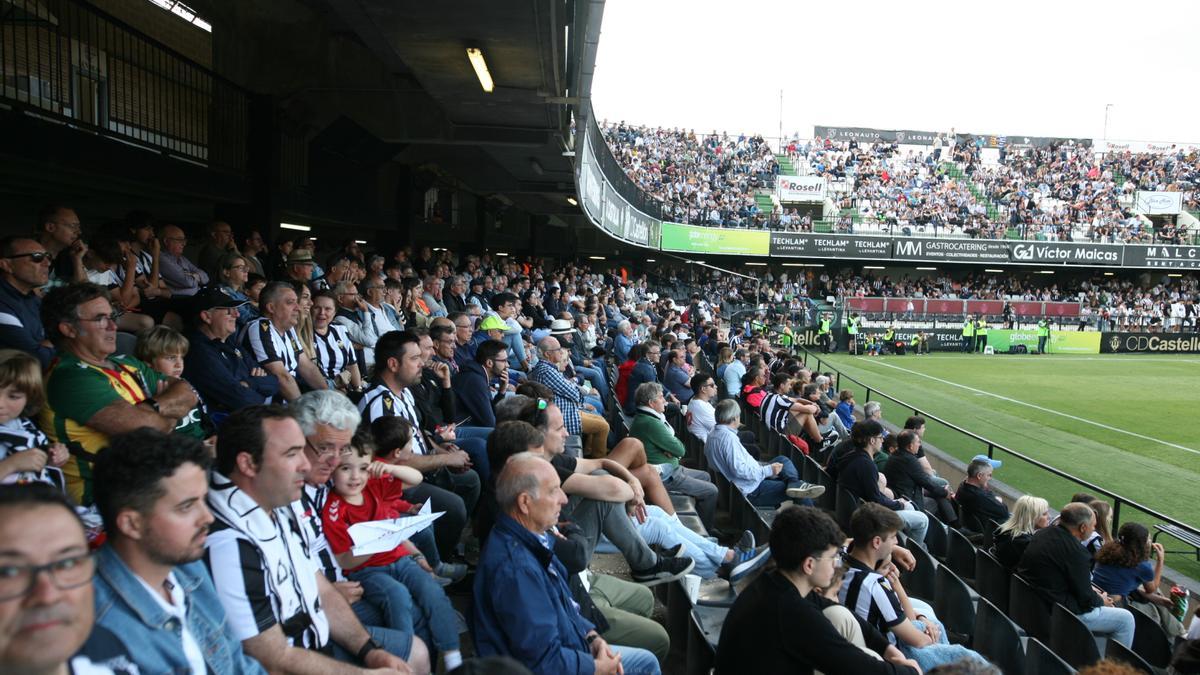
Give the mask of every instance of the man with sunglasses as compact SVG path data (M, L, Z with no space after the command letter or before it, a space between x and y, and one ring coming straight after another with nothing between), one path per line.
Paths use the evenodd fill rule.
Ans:
M96 567L89 552L84 527L60 490L43 483L0 485L0 574L0 673L50 673L67 672L105 674L115 672L130 675L137 672L126 646L109 630L94 626L94 595L92 581Z
M174 430L180 418L190 412L197 404L197 394L186 381L164 376L136 358L115 354L118 313L113 310L106 288L85 282L52 289L43 300L40 314L47 333L58 350L59 358L46 376L46 403L39 417L39 426L52 440L66 444L72 457L63 468L69 494L78 504L92 505L92 463L107 446L109 436L149 427L168 433Z
M33 354L41 361L43 368L47 367L54 356L54 348L46 338L40 318L41 298L35 291L48 283L52 255L33 237L10 236L0 239L0 347L13 348Z

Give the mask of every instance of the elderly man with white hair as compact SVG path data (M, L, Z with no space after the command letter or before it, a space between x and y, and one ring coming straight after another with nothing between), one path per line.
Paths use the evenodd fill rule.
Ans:
M615 338L614 349L617 363L624 363L628 358L629 351L635 343L632 324L627 320L622 320L617 325L617 330Z

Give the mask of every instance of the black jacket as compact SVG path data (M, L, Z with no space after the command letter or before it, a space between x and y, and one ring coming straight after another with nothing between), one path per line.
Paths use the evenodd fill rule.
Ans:
M833 602L814 593L802 598L794 585L775 571L761 574L745 591L739 594L724 622L716 655L716 674L721 675L740 675L744 673L773 673L810 674L817 670L827 673L884 674L895 675L916 673L913 669L872 658L841 636L821 611ZM867 647L881 654L890 642L874 628L856 616Z
M1051 602L1060 603L1075 614L1083 614L1104 603L1091 586L1091 556L1078 539L1062 526L1056 525L1042 529L1035 533L1021 557L1016 571Z
M928 474L921 465L916 455L903 451L898 451L889 458L883 473L887 477L888 485L897 496L902 496L908 499L919 509L924 509L924 496L923 491L928 491L932 497L941 498L948 496L948 491L943 487L933 482Z
M1015 571L1025 550L1032 539L1033 534L1025 533L1014 536L1010 533L997 530L993 538L992 553L1001 564L1010 572Z
M879 472L873 460L864 451L854 449L835 458L836 478L838 485L846 488L857 497L869 502L877 503L893 510L900 510L904 508L900 502L889 498L880 492L878 485L878 478Z
M413 387L411 392L419 412L422 429L433 434L437 426L456 422L456 412L455 397L452 389L447 389L442 386L441 379L430 368L423 368L421 382L417 387Z
M956 492L955 499L963 512L964 523L972 528L977 524L982 527L987 525L982 519L986 518L1002 524L1009 516L1008 508L1002 503L998 502L994 494L989 490L983 490L978 487L963 481ZM973 522L979 518L979 523Z

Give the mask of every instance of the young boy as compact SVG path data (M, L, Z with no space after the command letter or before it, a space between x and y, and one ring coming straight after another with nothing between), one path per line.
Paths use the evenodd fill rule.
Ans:
M372 449L365 444L358 444L342 456L332 476L333 490L323 509L323 528L330 547L348 579L360 582L365 589L380 584L400 582L407 588L414 600L414 626L418 633L442 653L446 671L452 670L462 663L456 614L444 592L434 576L418 563L417 547L407 540L390 551L360 556L352 554L353 542L348 529L355 523L392 519L414 512L416 507L403 499L404 484L413 485L421 481L421 474L412 468L372 461Z
M159 373L170 378L180 379L184 366L184 359L189 347L188 339L168 326L159 325L149 330L139 333L135 349L135 356ZM198 398L197 406L180 420L173 432L194 437L202 441L212 450L215 446L215 428L202 400Z
M851 534L853 541L846 561L847 567L839 592L839 602L889 638L904 654L918 663L923 671L965 659L986 664L982 656L960 645L949 645L943 626L926 603L908 597L899 580L897 569L890 559L897 542L897 537L904 524L894 511L875 503L868 503L859 507L851 517Z

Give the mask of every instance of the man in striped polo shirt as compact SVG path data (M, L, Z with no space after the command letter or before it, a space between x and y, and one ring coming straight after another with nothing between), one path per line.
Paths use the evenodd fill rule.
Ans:
M963 646L949 644L945 629L928 603L908 597L899 581L899 571L891 559L903 522L896 513L878 504L868 503L859 507L851 517L850 532L853 539L846 561L847 567L839 592L840 603L887 636L909 657L917 661L923 671L965 659L986 663L982 656Z

